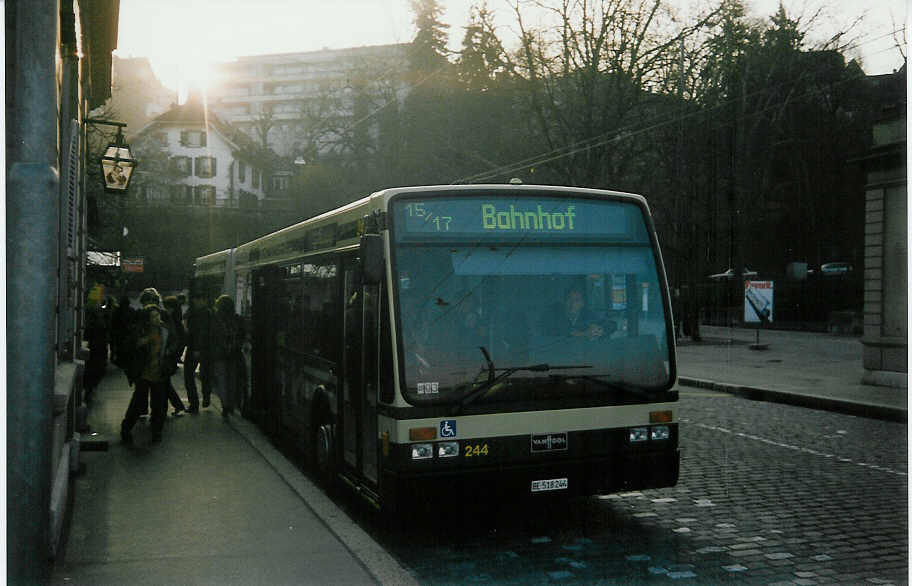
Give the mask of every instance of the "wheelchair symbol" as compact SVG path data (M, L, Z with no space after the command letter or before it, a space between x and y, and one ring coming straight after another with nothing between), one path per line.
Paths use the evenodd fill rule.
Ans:
M441 438L451 438L456 437L456 422L453 420L445 420L440 422L440 429L439 434Z

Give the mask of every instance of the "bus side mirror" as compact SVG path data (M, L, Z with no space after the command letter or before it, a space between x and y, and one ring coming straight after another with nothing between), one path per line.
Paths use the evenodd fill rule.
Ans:
M363 278L366 283L377 283L382 281L384 277L385 268L382 237L378 234L363 234L360 239L360 248L361 270Z

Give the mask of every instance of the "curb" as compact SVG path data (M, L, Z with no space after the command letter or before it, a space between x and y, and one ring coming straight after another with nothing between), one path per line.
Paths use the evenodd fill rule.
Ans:
M227 420L230 427L239 434L259 453L323 524L355 558L380 585L418 586L418 582L404 567L358 525L325 494L322 489L316 486L299 470L279 452L253 423L236 416Z
M906 409L885 405L873 404L809 394L802 394L714 381L687 377L678 377L678 384L685 386L707 389L726 393L752 400L779 403L876 419L904 423L908 423L908 414Z

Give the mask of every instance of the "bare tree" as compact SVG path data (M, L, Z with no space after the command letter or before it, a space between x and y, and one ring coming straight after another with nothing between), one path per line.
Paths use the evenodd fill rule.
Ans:
M537 0L517 1L513 6L521 42L514 67L525 79L526 101L533 132L539 136L552 155L541 160L553 166L557 175L564 183L594 186L611 186L627 174L632 163L644 156L643 145L629 140L631 129L641 129L654 119L653 92L665 84L666 64L678 55L679 39L704 25L704 21L675 32L672 16L660 0L562 0L554 6ZM555 23L551 28L532 29L526 25L524 15L529 6L551 14Z

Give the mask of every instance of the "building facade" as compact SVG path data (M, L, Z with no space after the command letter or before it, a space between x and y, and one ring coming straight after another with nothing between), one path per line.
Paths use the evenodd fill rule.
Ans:
M872 148L862 160L866 172L865 201L865 244L863 361L866 383L907 388L908 358L908 266L906 98L906 70L904 66L899 72L874 80L884 105L881 118L874 123Z
M235 61L219 65L216 76L218 83L209 89L209 95L216 112L262 145L266 145L281 156L300 159L332 151L344 137L345 130L356 124L372 126L371 113L403 99L406 89L403 81L406 68L406 44L395 44L309 52L240 57Z
M271 153L258 147L243 134L221 120L217 114L207 111L205 103L199 95L192 95L185 104L172 106L168 111L155 118L132 138L135 153L144 163L137 169L132 199L138 202L153 204L166 203L178 206L249 208L259 208L266 196L266 184L270 178L263 171L270 163Z
M81 403L82 365L80 350L84 326L86 247L86 167L88 158L86 142L87 112L104 104L111 94L112 51L117 47L119 0L79 0L64 2L53 0L9 0L4 4L6 56L6 215L7 455L7 577L11 584L42 584L50 575L50 559L57 554L68 506L69 476L78 469L79 440L75 419Z

